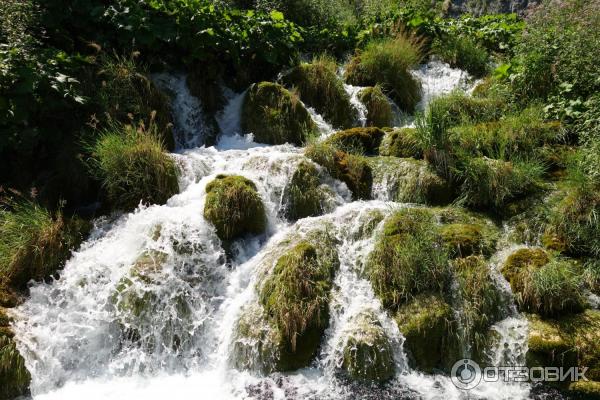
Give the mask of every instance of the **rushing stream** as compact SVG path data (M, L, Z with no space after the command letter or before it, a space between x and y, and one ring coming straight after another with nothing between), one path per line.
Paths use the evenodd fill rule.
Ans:
M282 216L284 190L299 162L304 160L303 149L289 145L267 146L254 143L252 137L240 135L240 113L244 94L229 93L229 103L217 119L222 134L214 147L200 147L205 130L198 100L190 96L183 76L160 75L157 79L174 93L173 108L179 151L173 155L181 169L180 192L164 205L144 206L129 214L99 219L89 240L69 259L59 279L50 284L42 283L32 286L30 298L15 311L15 333L32 377L32 392L34 399L218 399L451 399L474 398L497 399L527 399L531 387L523 384L483 384L467 394L457 389L447 376L422 374L409 368L403 348L404 337L376 297L369 282L359 274L362 262L373 246L372 235L361 234L374 211L385 216L406 204L393 202L386 190L394 179L381 180L374 188L374 200L353 202L345 184L327 177L323 182L330 188L325 215L289 223ZM236 322L242 310L257 301L255 286L268 261L280 254L283 244L316 228L326 229L335 237L341 264L335 278L329 327L323 338L320 353L309 368L291 373L265 376L232 368L232 352ZM202 217L206 185L220 173L236 173L254 181L266 207L268 224L267 234L235 242L232 259L227 258L213 227ZM397 375L386 385L373 387L340 379L337 373L349 321L363 311L371 311L390 338ZM494 326L501 339L491 355L495 364L515 364L523 360L526 349L527 323L507 301L506 318ZM423 85L422 110L431 98L458 88L468 89L468 75L433 61L414 72ZM163 260L159 275L141 285L130 279L133 265L142 254L150 264L156 256ZM123 310L124 293L143 299L151 308L132 313ZM334 131L318 114L309 110L324 137ZM359 123L364 123L365 113L356 99L357 87L345 86L359 110ZM497 262L507 253L505 248L492 258ZM507 283L498 275L499 288ZM375 231L383 226L381 222L371 228Z

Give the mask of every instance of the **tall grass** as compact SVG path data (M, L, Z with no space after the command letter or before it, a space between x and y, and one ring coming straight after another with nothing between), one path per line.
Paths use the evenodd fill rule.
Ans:
M177 169L173 160L164 150L164 145L156 131L156 127L152 122L147 129L142 125L137 128L130 125L121 125L113 124L110 129L104 131L90 149L92 154L91 166L100 180L110 202L116 206L128 210L134 209L141 202L153 204L163 204L172 196L178 192Z
M476 77L483 77L488 71L488 66L489 56L485 48L477 43L473 40L464 36L453 35L440 39L436 39L432 45L432 52L442 58L442 60L448 63L453 67L461 68Z

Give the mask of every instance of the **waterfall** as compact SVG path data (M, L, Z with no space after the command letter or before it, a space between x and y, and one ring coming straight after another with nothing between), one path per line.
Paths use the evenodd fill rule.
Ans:
M384 218L407 204L397 202L398 178L383 176L376 181L375 200L352 202L346 185L325 175L322 182L328 189L329 213L291 223L282 218L283 192L298 164L305 160L303 149L289 145L268 146L254 142L252 135L243 135L239 122L245 93L225 92L228 104L216 118L221 133L214 147L202 146L207 130L199 101L190 94L183 75L156 75L156 83L172 92L178 151L173 156L180 169L180 193L163 205L141 206L132 213L98 219L90 237L66 264L58 281L32 285L29 299L15 310L14 328L20 350L33 377L31 390L35 399L166 399L328 399L465 398L446 376L422 374L410 368L403 346L404 338L390 314L382 307L361 267L374 245L373 236L382 229ZM340 261L331 297L329 326L323 337L320 353L309 367L285 374L263 375L235 369L230 363L236 322L244 308L257 302L256 286L266 269L289 243L319 227L333 234ZM202 218L207 184L222 173L241 175L253 181L266 209L268 228L264 234L235 241L229 255L224 251L212 225ZM396 373L388 384L374 387L348 382L339 376L341 352L354 316L369 311L390 341ZM434 97L466 85L466 74L434 61L414 72L424 88L421 109ZM494 352L494 363L513 362L523 354L523 320L514 313L494 326L501 338ZM527 398L529 386L497 384L483 384L470 394L484 399ZM319 114L308 108L323 137L334 131ZM361 88L346 86L362 122L367 117L356 95Z

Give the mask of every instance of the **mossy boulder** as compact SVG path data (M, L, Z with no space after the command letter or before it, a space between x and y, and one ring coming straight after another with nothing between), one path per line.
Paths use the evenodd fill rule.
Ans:
M449 279L448 258L438 233L435 219L433 213L427 210L406 208L395 213L386 220L382 232L377 239L373 250L366 260L365 267L365 274L371 282L375 293L385 307L394 310L420 293L431 291L439 293L443 291Z
M306 157L318 164L324 167L333 178L338 179L345 183L351 192L354 200L365 199L370 199L373 180L372 171L365 157L360 156L341 151L329 143L319 143L308 147L305 153Z
M351 327L348 331L343 350L343 360L342 367L352 379L356 380L376 382L382 382L391 378L394 373L394 360L392 347L384 329L372 312L366 311L354 316L349 323Z
M371 127L363 128L359 127L338 132L329 137L326 142L346 152L358 155L372 155L377 154L380 145L385 133L383 130L375 127Z
M387 157L380 156L378 157L369 157L367 161L373 172L373 182L374 192L378 191L387 200L402 202L436 205L444 205L450 203L455 197L454 190L448 181L433 171L425 161L405 158Z
M420 294L399 309L395 315L395 319L401 332L405 338L404 348L408 355L411 366L425 372L432 372L437 369L448 370L456 360L460 359L461 355L456 336L456 325L452 308L440 295L430 294Z
M329 322L329 301L334 273L340 264L336 252L326 242L315 245L308 241L301 241L277 260L274 269L261 286L259 292L259 299L272 326L278 330L281 340L278 344L279 358L276 369L281 372L306 367L318 350L322 335Z
M541 314L545 316L552 316L572 312L579 312L587 306L584 293L584 287L583 272L580 266L572 260L552 258L543 250L539 248L524 248L516 251L509 256L502 267L502 273L509 282L518 304L521 309Z
M363 103L367 110L367 120L366 122L367 126L384 127L392 126L393 118L392 108L388 99L379 86L369 87L361 90L358 95L358 99Z
M323 212L323 204L325 200L325 194L320 184L319 173L315 166L309 162L303 161L297 167L289 183L284 190L285 213L288 219L294 221L302 218L321 215Z
M594 390L600 382L600 310L587 310L581 313L563 316L556 319L543 319L535 315L529 315L529 333L527 359L528 367L550 366L570 368L571 367L587 367L588 369L585 375L590 381L571 385L570 389L581 394L588 392L597 396L600 392Z
M412 158L419 159L423 158L423 152L416 137L416 128L400 128L387 131L381 143L379 150L379 154L383 156L390 156L404 158Z
M304 144L308 138L316 132L316 127L309 113L296 96L278 84L267 82L253 84L247 91L242 108L242 131L254 134L254 138L257 142L275 145L289 143L300 145Z
M266 228L266 217L264 205L254 183L250 180L241 176L233 175L219 175L206 186L206 201L204 209L204 217L215 226L217 234L221 240L232 240L247 234L262 234Z
M333 59L322 57L316 59L311 63L303 63L294 68L283 77L283 82L290 87L294 87L297 94L304 103L313 108L336 128L349 128L353 126L357 117L357 113L350 102L350 98L337 74L337 66Z
M490 255L494 250L496 241L498 237L497 232L487 224L482 222L480 223L473 222L471 223L454 223L443 225L440 229L440 233L444 242L453 256L460 257L465 257L476 254Z
M29 387L31 380L31 375L25 365L25 360L19 352L8 328L5 330L0 330L0 399L7 400L20 396L29 394Z

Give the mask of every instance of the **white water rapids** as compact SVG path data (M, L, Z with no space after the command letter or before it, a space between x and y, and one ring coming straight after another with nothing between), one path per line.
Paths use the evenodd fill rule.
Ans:
M181 169L180 192L164 205L142 206L133 213L98 220L91 236L67 263L58 281L32 285L30 298L15 311L15 330L19 348L32 375L32 397L46 400L217 399L418 399L523 399L529 396L530 386L498 383L483 384L469 393L458 390L446 376L422 374L408 368L403 348L403 335L375 297L370 283L359 274L362 262L373 246L372 235L361 235L371 215L376 212L385 216L405 205L383 200L352 202L346 185L329 177L322 180L330 189L326 215L290 223L281 217L283 191L298 163L304 159L303 149L289 145L267 146L254 143L251 136L240 136L240 114L243 94L230 94L228 105L217 119L222 132L216 147L199 147L200 135L190 135L201 119L198 101L189 95L181 76L161 78L175 93L173 107L180 138L177 144L189 147L173 155ZM230 361L236 322L242 309L256 300L255 285L266 261L279 254L284 242L318 227L326 227L336 239L340 260L332 297L330 325L324 335L320 353L309 368L291 373L266 375L235 370ZM232 173L245 176L255 182L267 210L268 228L265 235L236 242L233 259L228 261L213 228L203 217L206 186L217 174ZM373 386L340 380L337 375L341 348L349 320L363 310L371 310L391 339L397 375L385 386ZM131 272L131 266L143 253L167 255L158 279L143 286L133 285L127 289L153 304L152 313L142 313L132 320L115 301L115 290ZM422 107L433 97L465 85L465 73L434 61L415 72L425 89ZM498 363L521 358L528 325L515 313L511 311L509 318L495 325L501 339L494 355ZM135 329L140 340L129 340L122 327ZM311 112L326 136L330 130L321 117ZM357 88L347 87L353 95Z

